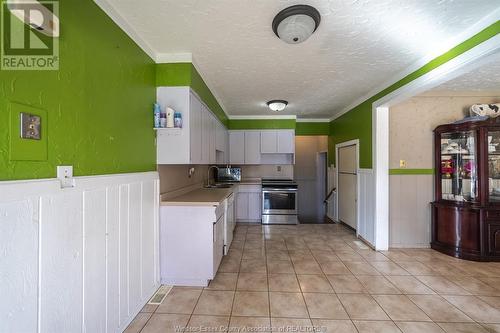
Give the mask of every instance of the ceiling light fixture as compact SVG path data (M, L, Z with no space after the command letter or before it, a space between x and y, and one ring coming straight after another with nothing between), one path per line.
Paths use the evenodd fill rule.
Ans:
M275 34L281 39L287 43L292 44L297 44L305 41L315 32L319 25L321 20L321 15L314 7L307 5L295 5L284 9L277 14L273 20L272 24L272 28Z
M272 100L268 102L267 103L268 107L273 111L280 111L284 110L288 103L287 101L283 100Z

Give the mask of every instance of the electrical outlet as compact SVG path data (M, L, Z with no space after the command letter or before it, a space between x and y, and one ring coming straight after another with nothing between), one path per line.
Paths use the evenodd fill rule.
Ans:
M74 187L75 185L73 177L73 167L71 166L57 166L57 177L61 182L61 187L64 188L70 187Z
M400 168L406 168L407 164L406 165L406 160L400 160L400 164L399 162Z
M281 172L282 171L282 167L281 166L277 166L277 172Z

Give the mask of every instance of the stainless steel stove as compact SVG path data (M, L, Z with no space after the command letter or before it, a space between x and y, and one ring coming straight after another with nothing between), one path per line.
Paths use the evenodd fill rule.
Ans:
M298 224L297 213L297 204L298 186L296 182L291 179L276 179L266 178L262 180L262 224Z

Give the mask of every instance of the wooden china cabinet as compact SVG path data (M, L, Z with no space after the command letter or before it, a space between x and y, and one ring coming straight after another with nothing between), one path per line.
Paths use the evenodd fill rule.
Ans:
M436 250L452 256L464 259L482 261L500 261L500 118L483 121L442 125L435 128L435 200L432 204L432 236L431 247Z

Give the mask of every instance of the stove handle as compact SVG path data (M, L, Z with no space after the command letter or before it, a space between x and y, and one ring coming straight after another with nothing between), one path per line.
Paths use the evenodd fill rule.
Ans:
M266 188L262 190L262 193L268 193L279 192L292 193L297 192L298 189L294 188Z

